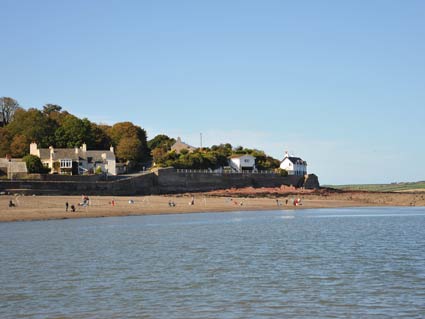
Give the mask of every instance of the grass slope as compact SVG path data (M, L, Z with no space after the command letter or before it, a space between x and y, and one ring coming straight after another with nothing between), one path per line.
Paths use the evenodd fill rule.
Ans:
M366 191L385 192L397 192L404 191L425 190L425 181L419 181L421 182L403 183L381 184L365 184L343 185L330 185L327 187L344 190Z

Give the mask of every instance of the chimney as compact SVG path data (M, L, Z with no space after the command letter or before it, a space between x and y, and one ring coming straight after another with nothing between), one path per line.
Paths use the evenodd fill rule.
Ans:
M114 148L111 144L110 149L110 150L113 154L114 152Z
M30 145L30 154L32 155L39 156L38 148L37 143L33 142Z
M53 146L49 146L50 154L52 155L54 152L54 150Z
M75 154L78 154L79 152L79 148L77 147L75 147Z
M83 143L82 146L82 151L85 152L87 151L87 147L86 143Z

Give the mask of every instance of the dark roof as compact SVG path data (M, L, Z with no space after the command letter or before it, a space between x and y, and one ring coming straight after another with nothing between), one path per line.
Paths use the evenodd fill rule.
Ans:
M68 159L75 160L76 162L79 158L79 154L76 154L75 149L55 148L54 147L53 160ZM48 157L50 157L50 151L51 150L47 149L49 151L48 155L49 153Z
M103 162L108 159L115 159L114 153L109 150L90 150L84 151L77 147L77 153L75 148L54 148L53 156L53 160L68 159L75 161L86 160L91 157L93 162ZM50 158L50 149L40 149L40 157L42 160L46 160Z
M285 157L282 161L282 162L287 158L294 164L308 164L305 161L298 157L286 156L288 157Z

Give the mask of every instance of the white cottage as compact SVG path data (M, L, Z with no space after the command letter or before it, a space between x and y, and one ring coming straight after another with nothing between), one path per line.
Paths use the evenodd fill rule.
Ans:
M280 167L281 169L285 169L288 173L288 175L295 175L302 176L307 174L307 162L298 157L289 156L288 152L287 154L286 152L285 156L281 162Z
M256 157L246 154L244 155L234 155L230 158L229 163L229 164L232 168L238 172L249 171L256 171L255 162Z
M31 143L30 148L30 154L39 157L45 166L51 169L51 173L65 174L70 175L80 175L88 173L94 173L99 170L104 173L110 175L117 175L116 160L113 147L111 146L110 150L87 150L86 144L84 144L79 148L55 148L51 146L48 148L38 148L37 143Z

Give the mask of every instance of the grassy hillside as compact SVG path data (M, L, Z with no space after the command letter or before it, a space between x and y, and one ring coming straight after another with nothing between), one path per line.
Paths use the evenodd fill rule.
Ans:
M425 181L419 181L421 182L403 183L381 184L372 184L338 185L328 185L327 187L344 190L368 191L385 192L389 192L412 191L417 191L415 190L421 191L421 190L425 191Z

